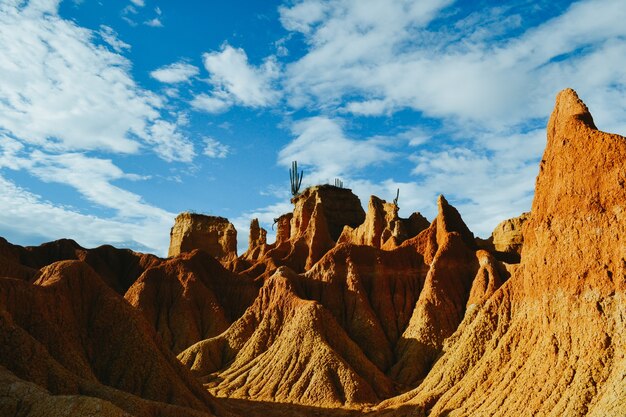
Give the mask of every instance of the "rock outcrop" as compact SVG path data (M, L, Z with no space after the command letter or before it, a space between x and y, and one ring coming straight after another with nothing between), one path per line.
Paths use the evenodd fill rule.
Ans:
M458 331L446 343L445 352L418 388L382 404L384 415L426 414L430 416L513 415L617 416L626 414L626 373L626 317L623 310L626 305L626 165L626 138L598 131L588 110L572 89L560 92L547 129L548 143L541 163L531 214L523 231L524 245L521 263L508 281L471 314L466 316Z
M390 249L397 247L406 240L415 236L430 225L428 221L418 213L414 213L407 219L403 219L398 216L398 206L393 203L388 203L375 196L371 196L368 206L368 210L364 222L359 226L355 228L349 226L345 226L338 240L338 243L351 243L351 244L372 246L377 248Z
M352 341L330 312L318 302L305 299L298 295L297 284L298 279L292 271L284 267L279 269L265 284L253 306L226 332L216 338L198 343L181 354L178 358L201 378L213 393L220 396L251 398L268 401L291 402L329 407L378 402L379 395L388 396L392 391L392 382L375 366L368 360L356 343Z
M175 220L175 223L170 232L170 245L168 253L168 257L173 257L185 252L190 252L195 249L202 250L210 254L221 262L225 263L233 261L237 258L237 232L235 228L226 218L185 212L178 215Z
M524 213L517 217L506 220L498 224L492 233L490 241L491 245L496 257L501 260L508 263L520 263L523 244L523 235L522 230L524 225L530 216L530 213Z
M125 296L129 303L138 309L154 328L171 351L177 354L196 342L216 336L228 328L232 322L239 318L252 303L257 296L260 285L245 276L240 276L227 270L215 259L205 252L194 250L147 269L128 290Z
M221 410L214 401L179 363L160 341L156 334L139 313L104 283L91 267L80 261L61 261L43 268L36 282L32 283L8 278L0 278L0 365L25 382L36 384L54 395L88 396L105 400L130 414L141 416L168 416L205 414ZM98 402L79 399L75 402L82 407L96 406ZM115 408L106 406L110 412ZM55 399L50 399L51 407Z

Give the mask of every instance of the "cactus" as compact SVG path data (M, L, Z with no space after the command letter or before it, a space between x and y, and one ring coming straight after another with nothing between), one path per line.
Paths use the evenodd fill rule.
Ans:
M393 203L397 208L398 204L399 194L400 191L398 187L397 192L395 199L394 198Z
M301 185L303 176L303 169L298 176L297 160L292 162L292 167L289 171L290 175L291 189L292 196L298 196Z
M343 181L338 178L335 178L335 181L334 186L339 188L343 188Z

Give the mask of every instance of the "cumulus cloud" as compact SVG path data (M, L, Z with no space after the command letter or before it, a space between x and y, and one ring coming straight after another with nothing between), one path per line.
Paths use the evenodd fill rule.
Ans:
M179 62L161 67L151 72L149 76L159 81L165 83L179 83L188 81L193 77L199 75L199 69L194 65L183 62Z
M195 108L212 112L222 111L234 104L250 107L266 107L276 103L279 97L278 91L274 89L273 84L281 72L275 57L269 57L259 66L254 66L249 63L246 52L240 48L235 48L225 43L219 51L203 54L203 61L205 69L209 72L209 82L213 89L210 94L203 93L197 96L192 103Z
M223 112L227 110L232 106L232 102L230 98L227 94L222 94L218 92L211 95L201 93L195 96L190 103L192 107L198 110L203 111L209 113L219 113Z
M557 91L567 86L577 87L587 97L595 97L597 90L623 78L617 75L626 62L623 54L625 30L626 10L620 0L582 1L574 4L563 14L520 33L521 16L504 7L490 8L458 19L450 12L447 17L452 23L431 28L427 26L451 1L432 1L420 2L399 0L387 2L304 0L280 9L282 24L288 29L302 33L310 48L302 58L287 67L286 87L290 102L296 106L307 105L322 108L347 101L343 106L346 111L367 116L393 113L403 108L411 108L433 117L485 124L490 127L513 126L529 118L542 117L550 110L551 99ZM601 60L605 64L588 73L582 70Z
M227 157L231 150L229 146L222 143L215 139L207 136L204 140L204 145L205 145L203 153L206 156L210 158L215 158L222 159Z
M115 243L164 254L167 248L167 231L174 215L149 203L139 195L124 188L122 184L128 181L140 181L148 178L124 172L109 156L134 155L150 151L165 161L191 162L195 154L193 143L184 135L185 118L163 116L164 99L140 87L130 73L131 63L121 53L131 48L109 26L102 26L95 32L78 26L74 22L58 17L58 1L33 0L29 2L9 1L0 3L0 105L0 169L26 172L39 181L66 185L73 188L79 196L110 215L106 218L83 214L76 209L55 205L39 195L18 186L5 177L0 178L0 198L3 209L0 215L0 228L4 236L18 235L30 239L37 236L44 240L70 236L85 245Z

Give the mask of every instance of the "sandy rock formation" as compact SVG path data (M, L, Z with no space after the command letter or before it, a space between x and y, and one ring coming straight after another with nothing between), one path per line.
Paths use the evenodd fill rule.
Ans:
M506 220L498 224L492 233L490 241L494 254L498 259L508 263L520 263L523 244L523 236L522 229L524 225L530 217L530 213L524 213L517 217Z
M360 204L360 200L350 190L328 185L322 185L308 188L300 195L292 199L294 206L294 211L278 218L276 222L277 235L275 243L265 245L261 255L259 250L249 251L228 267L232 270L262 279L267 279L281 266L287 266L297 272L303 272L309 269L337 244L336 243L345 225L355 227L362 223L365 218L365 214Z
M139 253L128 249L119 249L109 245L105 245L91 249L83 248L71 239L62 239L37 246L24 247L10 244L1 238L0 243L0 276L10 277L28 280L34 280L38 275L41 269L57 261L70 260L79 260L88 263L105 283L122 296L141 274L148 268L162 262L159 258L153 255Z
M168 257L173 257L185 252L190 252L195 249L202 250L210 254L220 261L225 263L233 261L237 258L237 232L233 225L226 218L185 212L178 215L175 220L175 223L170 232L170 245L168 253Z
M438 200L438 215L427 230L414 239L405 242L405 246L415 246L423 253L429 267L428 274L408 324L395 348L395 356L397 360L390 373L394 380L406 387L410 387L427 374L442 349L444 340L454 332L462 321L474 278L479 268L474 249L474 238L456 209L449 204L441 195Z
M572 89L559 92L547 129L548 143L541 163L531 214L524 229L524 248L520 266L508 281L471 314L467 315L459 329L446 343L444 354L418 388L382 404L382 415L426 414L430 416L511 415L626 416L626 317L623 310L626 305L626 201L626 138L598 131L588 110Z
M338 243L351 243L351 244L372 246L377 248L390 249L396 247L404 241L415 236L420 232L429 227L429 222L422 216L418 213L413 213L409 219L401 219L398 215L398 206L393 203L388 203L375 196L371 195L365 220L362 224L355 228L349 226L345 226L338 240Z
M367 358L355 342L351 340L329 311L318 302L304 299L298 295L296 274L283 266L266 282L254 304L246 312L229 330L216 338L200 342L179 355L179 359L204 380L211 392L221 396L252 398L258 400L299 403L328 407L378 402L380 396L388 396L393 390L391 381L375 366Z
M198 341L213 337L223 332L250 306L257 295L260 284L244 276L237 275L227 270L215 259L205 252L195 250L169 259L158 265L147 269L128 290L125 297L128 302L142 312L147 321L152 324L161 338L171 351L177 354Z
M34 284L9 278L0 278L0 365L25 382L36 384L54 395L85 395L102 399L131 414L141 416L154 416L198 415L220 410L213 398L209 396L163 345L156 334L139 313L106 285L86 263L79 261L61 261L44 268ZM81 407L90 405L80 400Z
M481 266L473 248L473 237L455 209L442 196L439 201L439 215L430 227L400 247L387 251L371 246L341 243L331 249L305 273L297 274L283 266L266 281L254 305L223 334L190 347L178 357L207 383L213 393L220 396L233 396L257 400L316 404L326 406L370 404L394 393L398 382L403 386L409 386L429 370L436 355L440 352L443 339L453 333L463 316L470 293L471 283ZM350 375L350 379L321 377L320 372ZM326 359L310 352L315 349L315 343L330 356ZM501 282L499 278L482 288L483 295ZM315 314L301 312L300 308L316 305ZM304 336L297 336L294 321L308 333ZM290 386L308 386L315 381L315 388L288 390ZM345 363L347 367L329 369L330 364ZM328 339L330 332L338 338ZM357 386L349 384L349 380L355 381ZM308 319L303 321L300 314Z

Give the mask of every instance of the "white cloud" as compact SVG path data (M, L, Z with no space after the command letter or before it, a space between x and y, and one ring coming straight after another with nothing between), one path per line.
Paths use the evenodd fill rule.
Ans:
M145 5L145 4L144 0L130 0L132 4L133 4L138 7L144 7Z
M165 83L179 83L188 81L193 77L199 74L199 70L196 66L183 62L179 62L161 67L151 72L149 76L159 81Z
M125 50L131 49L131 45L128 44L119 39L117 32L110 27L105 25L101 25L99 33L103 40L110 46L118 53L122 53Z
M285 84L290 103L297 107L305 105L328 109L349 100L343 109L358 115L379 115L392 113L403 108L411 108L432 117L449 119L456 123L479 123L491 128L511 127L530 118L544 118L550 110L555 93L566 86L576 87L586 98L602 94L599 90L616 80L623 84L622 69L626 63L623 39L626 34L626 11L621 0L594 0L575 3L564 14L518 35L522 18L505 7L488 8L454 23L454 15L447 16L453 22L435 29L425 27L451 1L427 1L421 2L398 0L386 2L366 1L354 2L346 0L336 1L305 0L280 9L282 22L287 29L302 32L310 48L304 57L287 67ZM588 61L604 61L595 71L584 72Z
M207 136L204 140L205 147L203 153L206 156L210 158L226 158L230 152L230 147L220 142L215 139Z
M194 145L180 132L178 123L173 123L162 120L158 120L149 126L149 134L146 138L146 142L153 146L154 152L161 158L169 162L175 161L186 162L191 162L195 155Z
M92 43L94 33L58 17L54 8L37 8L34 2L25 7L4 5L0 12L0 54L4 57L0 63L0 127L18 139L51 151L103 150L116 153L137 153L144 145L163 142L157 135L163 122L161 117L162 98L139 87L130 74L130 62L122 56ZM119 48L125 48L114 36L108 40ZM172 153L159 154L162 147L156 147L157 154L171 160ZM191 142L181 136L176 141L191 146ZM113 36L113 33L103 28L100 36Z
M155 217L147 216L131 221L127 219L104 219L96 216L83 214L73 209L55 205L5 179L0 174L0 207L0 234L9 239L36 239L40 242L64 238L72 238L82 245L88 247L98 246L104 242L120 246L128 246L153 251L162 256L166 256L168 245L168 231L172 224L174 214L160 215Z
M357 140L346 137L340 120L323 117L314 117L296 122L292 125L292 133L297 137L281 150L278 157L281 165L289 166L293 160L313 168L313 172L307 173L307 181L320 182L332 181L336 177L354 176L357 171L370 165L388 161L395 155L386 150L383 141L379 139Z
M213 88L213 92L209 97L216 98L221 101L234 103L249 107L265 107L276 103L280 94L273 88L273 84L279 75L280 71L276 59L272 57L267 58L262 65L256 67L249 64L247 55L244 50L225 44L219 52L204 53L203 58L204 65L210 76L209 81Z
M229 109L232 105L229 97L223 94L216 94L210 95L203 93L196 95L190 103L192 107L198 110L203 111L210 113L220 113L225 111Z
M155 17L155 18L145 21L144 24L151 27L157 27L159 28L164 27L164 26L160 18L159 17Z

